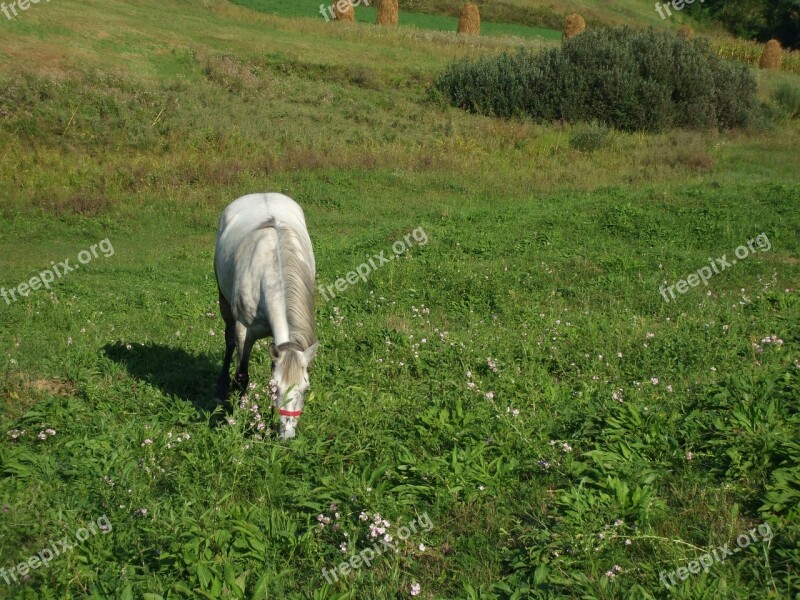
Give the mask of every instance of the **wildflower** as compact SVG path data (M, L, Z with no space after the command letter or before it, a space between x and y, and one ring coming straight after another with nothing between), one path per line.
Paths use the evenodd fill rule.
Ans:
M485 486L484 485L480 485L479 484L478 489L481 491L485 490Z
M425 552L426 548L425 544L421 543L420 543L418 547L418 550L421 552Z
M55 436L56 435L56 431L55 430L51 428L44 429L47 434L51 436Z
M562 451L566 453L572 452L573 449L572 448L568 443L564 442L561 446Z
M485 397L490 400L494 398L494 395L492 391L490 391L485 394Z
M673 389L671 385L667 385L666 388L667 391L671 393L672 391L673 393Z
M687 461L691 461L693 457L693 453L691 452L687 452L686 455L686 459Z
M346 542L342 542L339 547L341 552L344 553L346 553L347 552L348 546Z
M149 445L153 444L153 440L149 438L146 438L141 444L142 447Z
M655 337L655 334L651 332L647 332L646 336L647 338L651 338Z
M617 389L612 392L612 398L617 401L619 402L623 402L622 395L622 389Z
M410 595L415 596L419 595L421 590L421 588L420 584L415 582L411 584L410 591Z
M236 419L232 417L228 417L226 420L228 424L232 426L236 424Z
M487 366L495 373L499 372L495 361L490 358L487 358Z
M617 355L618 358L622 358L623 356L624 355L620 352L618 352Z
M363 511L362 511L359 516L359 520L364 521L365 521L369 518L367 513Z
M658 385L659 381L659 379L655 377L652 377L651 380L650 380L653 385Z
M625 541L625 545L631 545L632 543L633 542L629 539L626 539Z
M143 517L147 516L148 512L146 508L141 508L134 511L134 515L137 516Z
M44 440L47 438L47 434L43 431L41 431L37 436L39 440Z

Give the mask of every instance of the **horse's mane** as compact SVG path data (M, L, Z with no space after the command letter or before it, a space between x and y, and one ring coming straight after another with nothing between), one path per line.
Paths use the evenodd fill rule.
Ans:
M272 217L258 228L270 228L276 229L278 240L278 257L281 267L285 294L290 341L293 345L298 346L304 351L317 341L314 331L314 275L308 263L312 250L308 242L292 228L277 222ZM302 368L293 352L287 352L286 373Z

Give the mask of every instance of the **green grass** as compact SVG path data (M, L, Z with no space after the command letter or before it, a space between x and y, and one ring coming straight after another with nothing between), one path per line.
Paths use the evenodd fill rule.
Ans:
M0 299L0 567L7 569L105 515L113 529L89 537L17 586L0 579L1 598L406 598L416 582L423 598L794 598L798 594L800 362L798 122L779 119L770 131L634 133L604 132L601 144L585 142L591 127L476 117L431 101L425 90L450 60L526 45L545 48L550 42L496 36L465 41L452 34L402 27L395 31L262 14L224 3L61 1L31 6L23 18L0 27L0 269L6 290L108 237L114 250L13 304ZM283 190L304 205L318 263L318 284L326 286L421 226L429 239L328 302L317 297L317 333L321 344L297 440L256 439L240 412L233 427L212 412L211 397L223 350L212 265L217 218L226 204L242 193ZM348 556L339 550L347 532L351 551L372 543L360 511L378 512L391 523L390 532L426 513L432 527L330 586L321 575ZM775 533L667 591L658 578L766 522ZM772 243L667 304L658 292L764 232ZM260 342L250 369L260 389L270 379L267 345ZM797 75L759 73L762 98ZM320 513L340 525L318 528Z
M236 0L237 4L262 12L290 17L301 17L325 20L320 11L320 3L314 0ZM512 23L501 23L482 21L481 32L485 35L511 35L529 38L541 38L549 40L561 40L561 32L553 29L534 27ZM454 17L420 12L412 12L401 10L399 17L399 25L431 30L448 31L452 32L457 30L458 19ZM375 6L366 6L362 4L357 7L355 13L358 22L374 24L376 20L377 10ZM326 8L331 4L325 3ZM331 25L336 24L330 20Z

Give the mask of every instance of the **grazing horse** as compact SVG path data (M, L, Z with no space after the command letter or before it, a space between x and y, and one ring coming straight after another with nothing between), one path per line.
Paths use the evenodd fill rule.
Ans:
M303 395L309 385L308 368L318 348L314 332L313 296L315 273L315 260L302 209L294 200L282 194L269 193L246 195L232 202L222 213L217 237L214 267L219 293L219 306L226 326L225 335L226 350L222 369L217 383L216 400L221 403L227 402L230 379L230 368L234 347L238 352L238 364L235 380L242 392L246 392L249 380L248 365L253 344L258 339L271 336L272 379L277 387L277 394L273 393L273 403L279 410L281 439L293 438L304 404Z

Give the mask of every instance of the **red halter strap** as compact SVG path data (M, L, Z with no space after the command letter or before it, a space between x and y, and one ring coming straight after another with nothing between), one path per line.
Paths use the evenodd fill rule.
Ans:
M279 416L294 417L299 417L301 416L303 412L302 410L296 411L290 411L283 408L279 409Z

